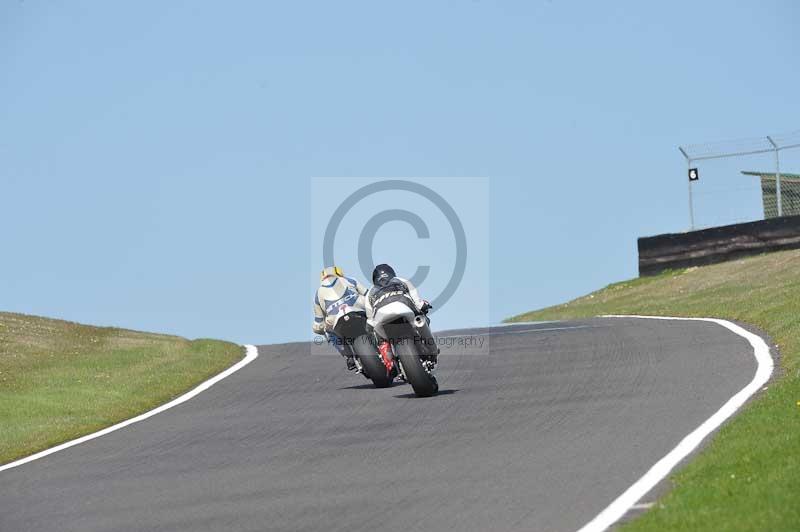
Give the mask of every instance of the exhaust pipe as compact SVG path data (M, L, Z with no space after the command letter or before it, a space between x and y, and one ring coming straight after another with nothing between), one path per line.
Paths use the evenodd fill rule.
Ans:
M430 356L434 356L438 354L438 347L429 327L427 320L424 316L419 315L414 318L413 324L417 331L420 346L424 354Z

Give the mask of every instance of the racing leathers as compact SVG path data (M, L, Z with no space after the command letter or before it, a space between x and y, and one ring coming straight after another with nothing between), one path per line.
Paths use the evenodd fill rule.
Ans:
M399 298L405 299L406 297L410 298L419 313L425 314L426 321L430 322L427 313L432 307L428 302L420 297L417 289L409 280L395 276L388 280L384 280L378 285L373 286L368 292L366 298L366 305L367 323L369 328L373 328L375 324L373 320L376 308ZM383 358L386 358L390 345L386 338L382 338L377 334L379 342L378 347ZM433 361L436 362L436 356L433 354Z
M328 275L323 277L315 294L313 307L314 313L314 320L312 327L314 334L325 335L329 343L332 343L338 352L347 359L348 369L355 369L352 348L332 332L336 312L341 305L347 305L357 310L365 310L367 289L355 279L337 275Z
M389 291L393 285L403 285L399 288L406 290L408 295L412 300L419 311L424 311L430 306L428 302L420 298L418 291L414 285L408 280L399 277L395 277L390 280L386 281L381 285L376 285L369 289L366 295L366 302L365 304L368 324L372 325L372 319L374 316L374 305L377 297L383 292Z

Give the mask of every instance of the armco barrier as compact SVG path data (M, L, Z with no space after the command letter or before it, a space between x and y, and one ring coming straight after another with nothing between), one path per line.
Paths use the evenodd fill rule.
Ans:
M653 275L665 270L717 263L766 252L800 248L800 216L791 216L717 227L684 233L667 234L638 238L639 266L639 276Z

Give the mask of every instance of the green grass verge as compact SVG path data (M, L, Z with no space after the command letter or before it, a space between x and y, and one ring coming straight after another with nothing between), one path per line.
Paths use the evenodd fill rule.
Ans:
M677 530L771 530L800 530L800 250L763 255L722 264L676 271L614 284L568 303L513 317L507 321L567 319L610 314L638 314L725 318L749 323L767 332L780 348L781 363L769 388L724 426L697 458L671 477L674 488L643 516L621 526L626 531Z
M179 337L81 325L64 321L0 312L0 465L132 417L168 401L228 367L243 357L242 348L232 343L210 340L187 340Z

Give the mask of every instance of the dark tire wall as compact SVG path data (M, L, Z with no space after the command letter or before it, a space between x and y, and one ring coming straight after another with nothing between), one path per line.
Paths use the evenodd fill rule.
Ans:
M354 350L362 365L365 375L371 379L377 388L385 388L391 386L393 379L393 375L387 374L386 368L381 359L377 348L374 343L366 334L355 339L353 346Z
M394 349L401 363L407 379L413 388L416 395L420 397L429 397L437 393L438 389L438 384L435 378L427 372L423 366L416 349L411 341L401 341L394 345Z

